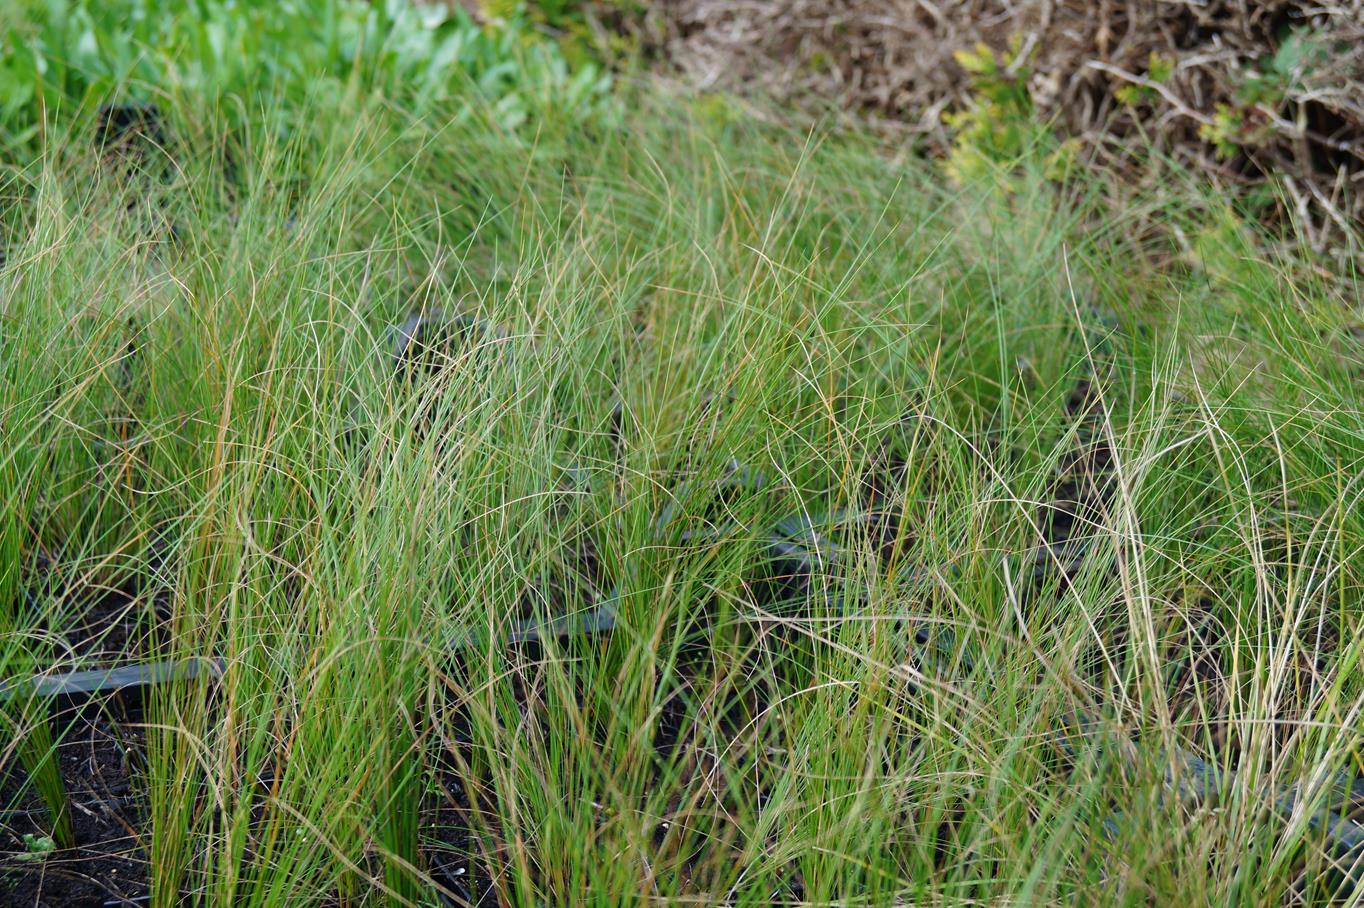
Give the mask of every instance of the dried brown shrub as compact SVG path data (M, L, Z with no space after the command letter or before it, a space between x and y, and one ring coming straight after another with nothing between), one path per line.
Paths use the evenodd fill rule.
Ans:
M942 114L971 105L969 78L954 56L981 43L999 51L1021 39L1025 60L1020 61L1037 113L1107 158L1127 159L1133 149L1154 148L1187 165L1205 168L1231 184L1250 188L1274 182L1278 201L1265 210L1269 218L1298 217L1319 249L1341 239L1364 210L1364 0L1319 4L1294 0L716 0L655 0L650 13L660 25L653 38L695 86L733 89L753 86L785 99L826 99L913 131L931 148L944 149L950 140Z

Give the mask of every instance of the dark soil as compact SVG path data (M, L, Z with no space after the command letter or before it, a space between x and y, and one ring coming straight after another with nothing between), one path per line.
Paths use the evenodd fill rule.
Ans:
M134 661L148 655L152 650L148 638L157 624L167 618L166 603L140 597L129 585L84 600L72 600L69 607L68 622L63 634L72 654L86 660L118 662Z
M64 667L79 660L81 668L108 663L124 663L149 658L155 651L156 631L169 617L170 604L167 590L148 585L144 580L134 577L103 584L92 583L87 577L71 576L43 556L28 578L27 607L42 615L56 646L51 654L52 660ZM155 569L161 565L158 554L147 567Z
M448 893L438 893L442 905L479 908L498 905L495 869L472 832L479 825L471 814L473 809L463 791L463 784L449 766L441 768L437 791L423 813L421 825L426 837L421 849L431 879Z
M136 777L144 767L142 691L131 689L97 696L63 696L50 703L51 731L57 743L58 765L69 800L76 847L52 852L42 860L29 860L24 835L43 837L51 832L49 815L20 761L12 755L0 771L0 905L81 907L147 904L150 895L145 837L145 799ZM56 668L114 665L140 661L153 652L156 629L166 616L166 598L131 582L99 587L67 582L45 558L31 579L29 605L49 612L48 630L57 642L51 653Z
M134 778L142 762L142 737L135 727L140 720L140 707L115 694L101 702L58 704L53 713L54 736L60 735L58 763L69 798L76 843L74 848L54 851L43 860L27 861L23 835L44 836L50 832L48 816L35 792L26 789L26 775L16 759L5 765L0 783L0 802L8 806L0 821L0 904L28 908L77 908L147 904L149 897L149 870L144 838L145 805Z

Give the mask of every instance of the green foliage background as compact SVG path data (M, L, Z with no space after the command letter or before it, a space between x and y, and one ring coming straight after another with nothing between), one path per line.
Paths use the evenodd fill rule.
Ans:
M256 114L255 107L268 108L270 126L285 134L297 127L297 110L306 102L329 104L347 92L372 94L418 114L472 92L492 101L500 126L517 130L550 105L568 115L605 105L611 80L598 64L580 56L571 63L559 46L535 30L519 8L482 26L458 6L416 5L398 0L370 3L359 0L188 0L22 0L0 22L0 143L12 151L31 149L43 126L54 117L87 115L96 106L113 101L152 101L220 116L231 126L241 126Z

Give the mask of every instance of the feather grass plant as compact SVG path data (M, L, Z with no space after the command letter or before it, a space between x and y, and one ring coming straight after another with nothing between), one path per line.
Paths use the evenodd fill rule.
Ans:
M82 177L86 135L75 131L44 161L10 175L7 193L27 226L3 264L5 491L23 505L5 525L5 595L14 602L36 552L66 553L171 589L151 656L221 656L223 676L160 688L147 702L144 830L153 905L718 904L1313 904L1361 898L1313 815L1352 810L1329 780L1360 771L1360 471L1364 451L1354 277L1325 278L1308 260L1223 245L1218 262L1181 258L1178 236L1196 236L1222 213L1213 197L1153 211L1138 196L1116 211L1101 172L1059 186L1025 160L1013 194L938 185L932 169L895 159L872 137L723 118L649 89L620 123L547 117L533 135L500 129L494 111L416 117L370 99L320 109L290 141L258 135L231 167L188 136L165 185ZM767 530L783 519L875 510L883 520L840 535L838 557L811 556L808 576L773 578ZM395 371L392 328L419 312L461 313L498 328L432 349L429 370ZM506 644L513 621L556 616L609 596L616 619L609 632ZM1196 803L1178 796L1176 753L1196 754L1220 771L1218 792ZM4 630L61 634L58 609ZM1096 733L1071 740L1058 732L1078 713L1094 718ZM1273 808L1273 791L1294 784L1301 797L1286 818ZM1103 485L1083 509L1073 501L1086 481Z

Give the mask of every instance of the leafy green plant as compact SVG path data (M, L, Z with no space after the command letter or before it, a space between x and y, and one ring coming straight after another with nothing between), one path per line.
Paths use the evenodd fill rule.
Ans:
M1228 104L1220 104L1216 107L1211 123L1202 124L1199 130L1200 137L1212 144L1218 157L1222 159L1229 159L1238 154L1245 139L1245 116L1242 111Z
M1025 159L1036 157L1041 160L1048 177L1059 178L1070 169L1078 144L1072 141L1058 143L1049 127L1037 120L1028 86L1029 73L1020 38L1016 35L1004 52L998 53L981 42L973 51L959 51L953 56L971 80L972 102L965 110L945 113L944 121L955 134L946 164L949 175L962 184L984 178L996 181L1006 190L1010 183L1009 172Z
M198 110L224 116L234 125L265 110L272 113L272 127L285 133L298 127L296 117L305 101L352 92L375 93L420 115L440 102L474 94L491 100L503 128L512 130L552 110L556 116L586 117L607 103L610 78L590 60L572 66L555 43L540 36L518 15L480 27L456 4L419 5L405 0L324 0L318 3L295 0L193 0L189 4L160 0L47 0L32 3L32 25L0 37L0 139L13 148L33 141L47 117L68 115L120 97L156 102L183 98Z
M1271 106L1278 106L1294 92L1302 88L1313 70L1329 60L1331 53L1331 47L1308 28L1299 28L1291 31L1273 54L1259 66L1249 70L1237 92L1237 100L1244 105L1265 104Z
M589 17L596 13L628 17L638 17L643 11L635 0L598 0L594 2L578 0L480 0L479 11L488 20L506 22L525 22L552 32L560 49L571 64L578 65L590 62L609 63L630 57L637 50L637 42L620 30L594 29Z
M1147 79L1158 86L1170 81L1174 73L1174 61L1153 50L1148 56ZM1128 82L1115 91L1116 98L1124 104L1136 105L1153 100L1157 94L1156 88L1151 85Z
M47 859L57 846L53 839L47 836L39 836L29 833L23 835L22 840L26 851L16 856L17 860L27 862L39 862Z
M1200 125L1199 136L1212 145L1218 158L1230 159L1248 147L1262 146L1286 128L1293 129L1276 113L1304 89L1314 70L1328 62L1332 51L1326 42L1308 28L1298 28L1289 32L1274 53L1256 65L1242 71L1231 101L1217 104L1210 122Z

